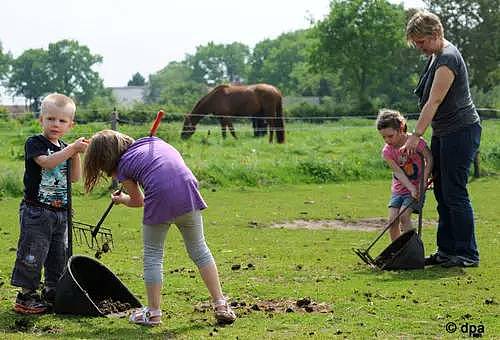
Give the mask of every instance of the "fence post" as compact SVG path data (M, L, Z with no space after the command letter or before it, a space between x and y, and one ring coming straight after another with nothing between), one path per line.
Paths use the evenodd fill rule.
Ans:
M111 129L115 131L118 131L118 111L117 113L116 108L113 108L113 110L111 114Z
M115 131L118 131L118 119L119 121L118 113L116 109L116 107L114 107L112 112L111 115L111 129ZM110 188L110 189L114 190L113 191L118 189L118 184L117 180L113 178L112 181Z
M474 176L475 178L479 178L480 176L480 152L478 149L474 157Z

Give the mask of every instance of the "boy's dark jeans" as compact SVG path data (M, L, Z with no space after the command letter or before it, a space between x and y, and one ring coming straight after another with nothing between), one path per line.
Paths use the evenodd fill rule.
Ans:
M67 212L63 210L59 211L52 210L42 207L30 205L23 201L20 206L20 235L16 259L11 281L12 285L34 290L38 289L40 283L42 267L44 268L45 286L51 288L55 288L58 281L63 272L66 261L67 236L66 232L67 226Z
M481 129L480 123L476 123L451 134L440 137L432 137L431 148L434 161L433 177L434 181L434 194L437 201L437 209L439 216L437 235L438 252L449 257L454 256L468 261L479 262L479 255L475 238L475 231L473 211L466 186L468 179L470 166L480 145Z

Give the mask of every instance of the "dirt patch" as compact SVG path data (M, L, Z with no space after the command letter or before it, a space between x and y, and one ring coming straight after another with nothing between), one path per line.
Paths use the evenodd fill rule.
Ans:
M336 219L332 220L303 220L301 219L283 223L276 224L272 224L270 228L302 229L308 229L312 230L325 229L351 230L366 231L370 231L379 230L386 226L388 222L388 220L384 218L365 218L367 219L351 220Z
M306 297L298 300L263 300L248 302L241 300L231 300L230 305L238 316L245 315L255 312L278 313L329 313L333 311L330 305L326 303L320 303L313 301L309 298ZM204 303L194 307L195 311L201 312L212 311L212 306L208 303Z

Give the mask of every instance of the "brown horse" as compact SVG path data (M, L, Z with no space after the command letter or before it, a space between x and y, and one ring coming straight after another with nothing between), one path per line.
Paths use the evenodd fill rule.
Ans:
M269 125L269 142L273 142L273 133L275 130L278 143L285 143L285 134L281 92L276 87L266 84L246 85L222 85L218 86L198 101L191 112L185 115L183 128L181 134L181 138L187 139L195 132L197 123L206 115L212 114L219 119L223 138L226 138L226 128L229 128L230 132L234 138L237 138L232 124L231 117L236 116L250 116L254 118L255 125L260 128L265 128Z

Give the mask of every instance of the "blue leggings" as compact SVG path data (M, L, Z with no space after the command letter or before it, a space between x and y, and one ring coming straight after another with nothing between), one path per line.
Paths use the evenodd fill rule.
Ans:
M162 282L163 272L163 266L164 244L166 236L171 224L176 224L183 237L186 249L190 257L199 268L214 263L213 257L205 241L203 229L203 222L200 210L195 210L164 223L152 225L143 225L144 259L144 280L146 284L156 284Z

